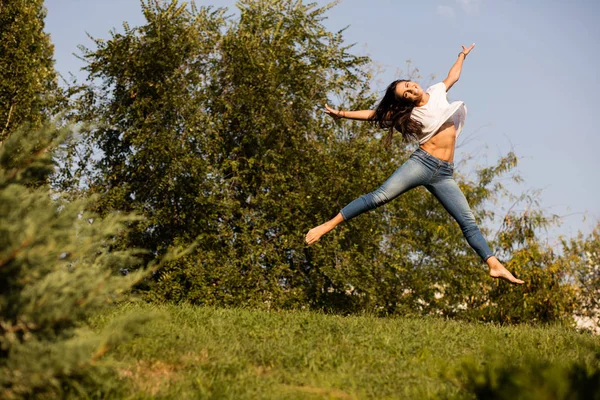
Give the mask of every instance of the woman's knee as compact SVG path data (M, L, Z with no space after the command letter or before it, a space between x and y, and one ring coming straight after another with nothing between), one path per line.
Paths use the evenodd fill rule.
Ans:
M390 199L386 191L383 187L381 187L376 190L368 194L367 196L369 196L372 202L375 207L378 207L387 203Z
M469 233L475 233L479 232L479 228L474 217L473 212L469 211L461 213L461 217L459 223L462 230L466 237Z

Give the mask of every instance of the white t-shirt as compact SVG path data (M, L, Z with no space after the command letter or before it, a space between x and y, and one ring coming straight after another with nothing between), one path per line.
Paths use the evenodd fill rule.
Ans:
M418 107L414 107L410 116L423 124L422 136L418 138L420 144L425 143L435 135L440 127L447 121L452 119L456 128L456 138L460 135L466 119L467 109L465 104L461 101L456 101L449 104L446 97L446 88L444 83L441 82L429 87L426 91L430 96L429 100L424 106Z

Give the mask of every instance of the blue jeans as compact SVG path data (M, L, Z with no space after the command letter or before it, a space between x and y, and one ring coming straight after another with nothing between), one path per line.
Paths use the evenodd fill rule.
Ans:
M340 211L345 221L349 220L367 211L383 205L411 189L422 185L436 197L450 214L458 223L469 244L484 261L493 255L486 241L483 237L480 230L476 224L474 216L464 195L453 178L454 164L439 159L419 148L410 157L404 164L400 166L384 184L374 191L355 199Z

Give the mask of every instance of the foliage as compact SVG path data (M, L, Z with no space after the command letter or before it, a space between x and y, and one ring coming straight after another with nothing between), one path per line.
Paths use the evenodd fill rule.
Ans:
M160 279L169 281L167 298L182 293L210 302L212 298L225 304L244 302L262 303L273 297L294 301L291 289L306 278L305 250L298 232L309 228L313 221L300 222L306 207L323 209L324 196L307 194L322 173L315 138L333 140L330 121L315 117L315 105L327 92L358 83L355 68L365 60L349 55L341 45L341 35L328 33L319 22L326 9L313 10L299 2L240 2L242 15L238 23L225 20L222 10L186 8L174 2L164 6L154 2L143 4L148 25L116 34L108 42L96 40L97 51L84 54L89 61L90 78L102 82L99 89L89 84L81 93L82 118L95 123L100 128L90 133L89 139L103 152L90 190L104 194L97 207L101 213L114 209L139 211L147 217L147 223L140 226L127 242L159 252L175 241L186 242L200 236L199 253L185 264L180 262L162 271ZM190 286L203 288L201 294L188 290ZM190 282L189 276L204 277Z
M577 237L562 241L565 257L568 257L572 272L573 270L572 279L576 281L577 295L576 308L575 310L578 316L585 318L591 323L590 327L596 330L600 329L600 223L595 228L592 233L585 237L580 233Z
M17 0L0 4L0 63L3 73L0 83L0 236L0 397L7 399L20 398L81 398L93 393L99 397L112 391L109 366L103 355L122 341L137 333L149 316L129 316L114 321L101 332L92 332L84 320L127 296L130 288L145 275L143 269L126 276L112 275L113 269L140 265L139 251L114 249L115 240L135 218L122 213L109 215L102 221L89 211L89 200L83 197L71 202L64 201L61 193L54 192L48 185L55 163L55 154L66 139L73 136L70 128L57 128L58 122L49 123L49 118L64 103L57 87L52 57L53 48L48 35L43 32L45 12L42 1L25 1Z
M482 367L472 360L465 362L464 369L460 374L464 383L464 389L478 399L507 400L517 398L527 400L545 399L562 400L600 400L600 352L595 360L571 362L563 364L553 363L536 358L530 357L518 363L513 360L509 361L505 358L499 357L492 357L493 361L485 363Z
M99 195L95 208L102 216L114 210L137 213L146 216L119 245L147 248L153 257L174 244L183 246L198 240L197 251L165 267L141 287L149 299L217 305L243 305L268 308L310 307L340 313L367 311L382 314L437 314L455 317L510 322L571 320L575 292L567 279L572 263L546 247L536 233L556 221L543 215L533 200L526 215L511 210L500 233L490 242L502 260L529 284L519 289L491 279L447 212L424 188L413 190L382 208L344 224L310 248L302 242L308 229L334 216L343 205L381 184L410 154L414 147L396 140L390 152L385 150L370 125L332 120L319 110L329 97L337 97L343 110L371 108L378 97L370 91L369 59L353 55L343 41L343 32L329 33L322 22L330 6L319 7L298 1L245 0L238 2L239 17L226 17L226 10L167 2L148 1L141 4L147 23L134 29L125 24L123 33L112 32L110 40L94 39L95 49L83 49L89 81L76 88L79 118L92 125L78 145L83 152L69 151L68 171L78 170L90 192ZM511 152L491 166L479 168L472 181L461 175L456 176L481 226L497 217L486 206L505 192L501 179L514 173L518 158ZM82 186L65 179L63 187Z
M495 284L481 286L482 292L477 298L475 307L471 306L467 314L471 318L512 323L526 323L561 321L571 323L577 300L575 287L570 281L573 272L572 265L573 258L566 254L558 254L545 244L538 233L552 224L554 220L546 216L540 209L535 207L535 200L529 198L526 210L521 212L509 211L505 218L495 241L495 249L500 258L508 259L507 267L527 283L520 287L508 287Z
M106 392L111 390L108 365L103 360L103 355L120 342L137 333L149 316L129 316L116 321L100 333L91 332L84 320L124 298L132 286L143 277L143 270L124 276L112 275L111 269L139 265L139 258L134 250L119 251L111 249L114 239L132 218L117 214L109 215L103 220L86 210L88 201L84 199L69 203L63 202L45 186L30 187L29 181L44 182L52 171L52 152L69 133L67 129L57 129L51 125L45 125L39 130L24 127L14 131L0 148L0 393L2 398L50 398L74 396L78 398L95 389Z
M43 5L43 0L11 0L0 4L0 69L2 73L0 80L0 144L4 141L14 129L24 123L40 126L48 116L48 112L56 105L59 97L56 74L54 70L53 47L49 35L44 32L44 20L46 11Z

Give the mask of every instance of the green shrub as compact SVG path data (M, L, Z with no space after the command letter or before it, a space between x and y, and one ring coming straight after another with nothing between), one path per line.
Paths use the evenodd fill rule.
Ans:
M85 199L69 202L62 201L45 183L52 170L52 152L70 132L48 125L39 131L24 127L14 131L0 147L0 397L7 399L73 397L82 399L95 392L94 397L102 397L118 391L110 364L103 355L119 343L140 332L150 315L129 315L115 321L98 333L88 328L87 318L127 297L131 287L146 275L143 269L139 269L139 250L115 250L111 248L115 239L134 218L121 214L111 214L102 219L87 210L89 202ZM124 270L138 267L137 272L114 275L113 270Z
M565 365L532 358L518 364L513 361L496 357L491 361L479 365L471 361L463 364L464 370L461 374L464 384L464 390L478 399L493 400L510 400L514 399L533 400L595 400L600 399L600 352L597 359L588 365L581 362L576 362Z

